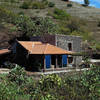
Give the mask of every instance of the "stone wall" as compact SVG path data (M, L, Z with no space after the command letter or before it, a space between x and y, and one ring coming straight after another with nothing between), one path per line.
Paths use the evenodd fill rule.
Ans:
M72 44L72 48L73 50L71 51L76 52L81 52L82 49L81 46L82 48L81 44L82 40L81 37L77 36L73 36L63 35L56 35L55 39L56 37L56 46L60 47L66 50L68 50L68 43L71 42Z
M57 46L66 50L68 50L68 43L72 43L72 51L75 52L81 52L82 50L81 41L82 43L82 38L78 36L74 36L62 35L57 35L55 36L56 40L56 46ZM81 62L82 61L82 57L80 56L74 56L73 59L73 63L71 63L77 67Z
M55 45L66 50L68 50L68 43L70 43L71 41L72 45L72 51L75 52L81 52L82 49L81 46L82 48L81 44L82 40L80 36L76 36L62 35L47 35L49 34L46 35L37 37L33 37L32 36L31 41L40 41L44 43L49 43L53 45ZM77 66L81 63L82 59L82 57L80 56L74 56L73 59L73 63L72 64Z

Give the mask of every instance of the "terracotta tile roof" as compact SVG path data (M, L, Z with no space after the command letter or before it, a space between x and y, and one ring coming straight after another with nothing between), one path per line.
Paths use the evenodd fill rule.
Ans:
M5 54L10 52L11 51L7 49L3 49L1 50L0 51L0 55Z
M46 43L47 44L40 42L33 42L29 41L31 42L27 41L18 41L20 45L21 44L26 50L28 50L30 54L72 54L72 52L65 50L50 44Z

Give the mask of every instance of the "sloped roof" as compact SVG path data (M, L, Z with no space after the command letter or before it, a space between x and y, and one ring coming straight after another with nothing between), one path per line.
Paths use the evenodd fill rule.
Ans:
M0 55L10 53L10 50L6 49L1 49L0 51Z
M26 50L28 50L30 54L72 54L72 52L68 51L63 49L47 43L46 44L41 42L33 42L29 41L31 42L27 41L18 41L20 45L21 44Z

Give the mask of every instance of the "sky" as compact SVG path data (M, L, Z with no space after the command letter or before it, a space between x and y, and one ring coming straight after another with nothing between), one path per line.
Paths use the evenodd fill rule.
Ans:
M88 0L90 1L90 5L88 6L93 6L97 8L100 8L100 0ZM84 2L84 0L70 0L72 1L79 2L77 3L83 4Z

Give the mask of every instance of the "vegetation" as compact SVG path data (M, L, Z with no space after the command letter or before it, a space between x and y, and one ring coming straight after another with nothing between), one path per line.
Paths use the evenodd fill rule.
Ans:
M0 21L4 22L5 20L5 22L10 24L10 23L14 25L17 31L21 31L24 35L31 37L30 36L38 35L47 34L53 34L51 33L55 34L57 31L57 25L51 20L53 19L47 18L49 17L43 18L39 17L41 18L36 17L32 19L31 17L27 16L22 13L17 14L13 14L13 13L9 11L4 8L1 8L0 11L1 15L0 13L2 20Z
M24 69L19 66L11 66L9 67L13 68L11 71L8 75L1 75L0 78L0 100L99 100L100 98L100 67L96 66L92 66L91 69L82 73L73 75L69 77L65 76L61 77L55 74L40 77L42 78L36 81L32 76L29 77L26 73ZM60 34L73 35L77 35L82 36L84 40L89 40L89 41L93 39L92 35L89 33L87 28L85 27L86 25L85 21L76 18L69 15L66 11L56 8L52 8L52 10L48 11L48 17L32 17L22 11L25 11L22 9L43 9L49 7L54 7L55 4L53 2L49 2L46 0L38 1L34 1L30 0L32 1L23 1L23 2L18 9L21 9L20 13L18 12L14 12L8 9L5 8L8 6L4 7L0 6L0 29L7 29L11 32L21 32L23 36L29 37L37 35L52 34ZM100 44L96 44L94 45L93 43L92 48L97 48L95 49L100 50ZM14 3L14 2L18 3L20 1L18 0L6 0L4 1L10 3L8 2ZM89 4L87 1L84 3ZM70 7L72 6L70 5L66 5Z
M1 75L0 78L0 100L99 100L100 98L100 67L96 66L92 66L90 70L85 71L82 73L78 73L70 76L70 77L65 75L61 77L56 74L53 74L45 76L43 75L40 79L36 81L32 76L29 77L24 70L24 69L19 66L16 66L15 68L11 70L11 72L7 75Z
M71 35L82 36L83 38L83 40L88 40L89 42L92 38L92 35L85 26L84 28L85 25L86 27L86 22L84 20L78 19L76 18L78 17L73 17L69 15L66 11L56 8L51 12L50 10L48 13L48 15L54 17L52 18L56 19L56 21L59 27L58 29L58 33L60 34Z
M28 1L24 1L22 5L19 7L25 9L29 9L30 8L30 4L32 4Z
M33 2L32 4L32 8L37 9L44 9L46 7L45 3L42 3L38 1L37 2Z
M45 9L47 7L54 7L56 5L52 2L48 2L47 0L42 0L40 1L37 0L33 1L24 1L20 7L20 8L27 9L31 8L32 9Z
M68 2L67 7L72 7L73 6L70 2L69 4Z
M87 5L89 5L89 0L84 0L85 5L89 6Z
M51 2L49 2L48 5L50 7L54 7L55 5L55 3Z
M0 0L1 2L5 2L14 3L18 3L20 1L18 0Z
M48 16L49 15L56 19L62 20L66 19L67 21L71 16L67 13L66 12L66 11L56 8L52 11L54 12L48 12Z
M15 0L18 2L12 4L8 6L10 7L5 6L3 2L1 6L0 7L0 22L1 20L0 26L3 30L3 27L7 31L15 35L15 33L19 35L17 36L22 36L23 38L25 37L29 37L38 35L49 34L60 34L82 36L83 38L83 40L88 40L88 42L90 42L95 39L94 38L92 34L93 33L90 33L88 28L87 27L86 21L80 19L75 17L73 17L64 10L56 8L54 8L55 4L46 0L40 0L42 1L34 0L36 1L31 0L27 1L25 0L22 2L19 1L19 0ZM37 17L38 16L38 12L40 12L40 9L44 9L48 12L48 14L43 16L47 16L45 17ZM33 14L28 14L28 11L32 11L32 13ZM99 51L99 46L97 43L97 48ZM67 6L71 6L68 2ZM37 16L34 14L35 13L37 13ZM8 1L8 5L9 3L11 1ZM48 8L49 7L54 7L52 8ZM16 5L20 4L18 5L20 6L16 6ZM14 11L12 10L13 8L14 10ZM36 11L35 11L34 9L36 9ZM6 3L7 5L7 0ZM42 15L41 12L40 14ZM15 5L15 9L14 8ZM47 9L45 9L46 7ZM15 37L17 37L16 35ZM27 9L29 10L26 10ZM49 9L51 10L48 10ZM34 10L34 12L33 11Z

